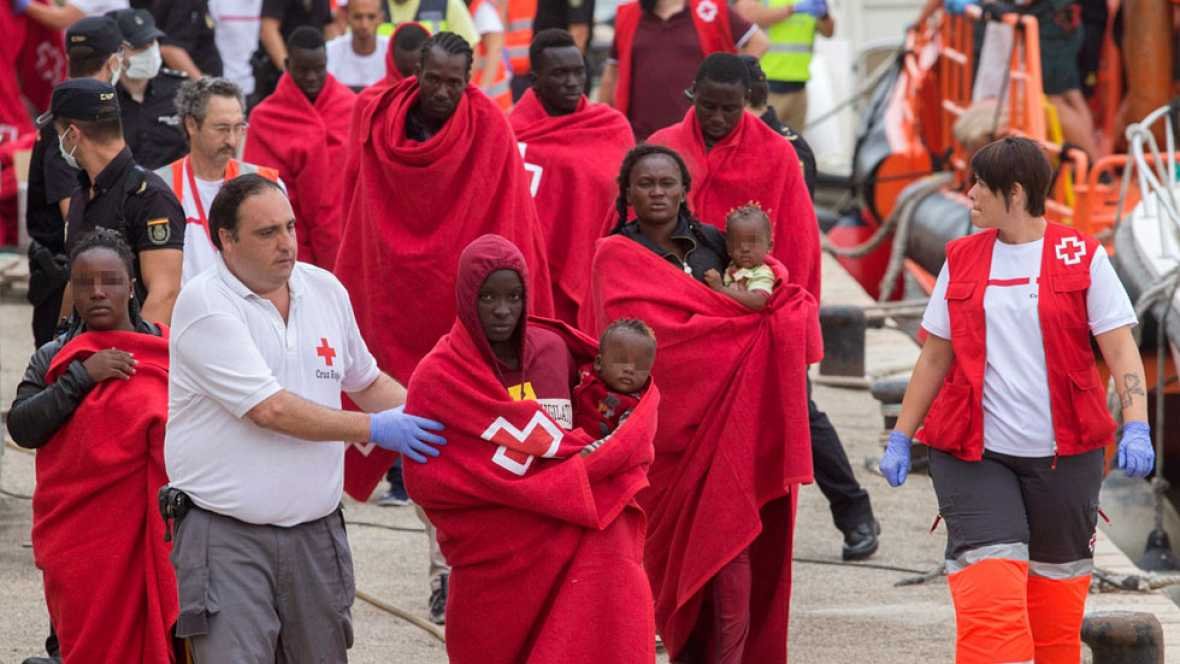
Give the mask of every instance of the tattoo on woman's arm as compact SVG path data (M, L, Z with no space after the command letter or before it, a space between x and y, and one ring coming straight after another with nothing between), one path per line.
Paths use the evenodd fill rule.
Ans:
M1124 389L1120 396L1120 400L1122 408L1129 408L1133 402L1133 395L1138 395L1146 397L1146 393L1143 388L1141 381L1138 375L1133 373L1128 373L1124 375Z

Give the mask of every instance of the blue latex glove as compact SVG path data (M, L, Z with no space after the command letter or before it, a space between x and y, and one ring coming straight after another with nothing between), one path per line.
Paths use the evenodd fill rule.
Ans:
M11 0L11 7L14 13L18 15L22 14L25 12L31 1L32 0Z
M1128 476L1134 478L1142 478L1149 474L1154 467L1155 459L1154 449L1151 441L1150 428L1146 422L1138 421L1125 422L1123 428L1122 437L1118 446L1116 462L1116 467L1125 471Z
M381 448L399 453L416 462L423 463L427 461L426 456L437 457L440 453L434 446L446 445L446 439L430 431L443 431L444 426L439 422L404 413L404 405L397 408L376 413L371 415L370 440Z
M901 432L893 431L889 436L886 450L879 463L879 470L893 488L903 484L907 478L911 463L911 439Z
M826 0L800 0L792 6L795 13L800 13L809 14L818 18L828 15L829 11Z
M969 5L979 5L979 0L944 0L944 7L950 14L958 15L962 14Z

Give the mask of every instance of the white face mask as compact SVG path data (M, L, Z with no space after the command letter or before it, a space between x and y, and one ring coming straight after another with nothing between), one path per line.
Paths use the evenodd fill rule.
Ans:
M158 73L163 62L158 43L153 43L152 46L141 52L130 54L127 59L128 63L125 74L127 78L141 80L153 79Z
M80 170L80 166L75 156L77 145L76 145L67 153L64 147L64 137L69 133L70 129L68 127L66 131L59 135L59 151L62 157L68 165L72 168Z

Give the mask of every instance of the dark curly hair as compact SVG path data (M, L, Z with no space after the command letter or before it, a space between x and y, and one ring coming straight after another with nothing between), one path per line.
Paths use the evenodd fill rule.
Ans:
M691 175L687 166L683 159L676 151L664 146L644 143L637 146L628 152L623 161L617 180L619 194L615 204L619 219L617 230L622 228L628 221L628 213L627 193L633 168L640 160L653 155L661 155L671 158L680 170L685 196L680 205L680 212L691 222L695 221L689 210L687 199L687 195L691 187Z
M599 343L600 347L604 345L608 337L612 334L618 332L630 332L650 340L654 347L656 343L656 337L654 332L650 326L641 319L631 318L620 318L610 323L604 330L600 336Z

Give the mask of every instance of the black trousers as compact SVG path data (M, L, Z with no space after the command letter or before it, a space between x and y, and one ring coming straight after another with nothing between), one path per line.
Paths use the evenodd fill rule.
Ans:
M809 380L808 385L810 429L815 480L830 506L834 523L839 530L846 533L874 518L868 493L859 484L852 470L848 458L837 433L826 414L818 408L811 398L811 384Z

